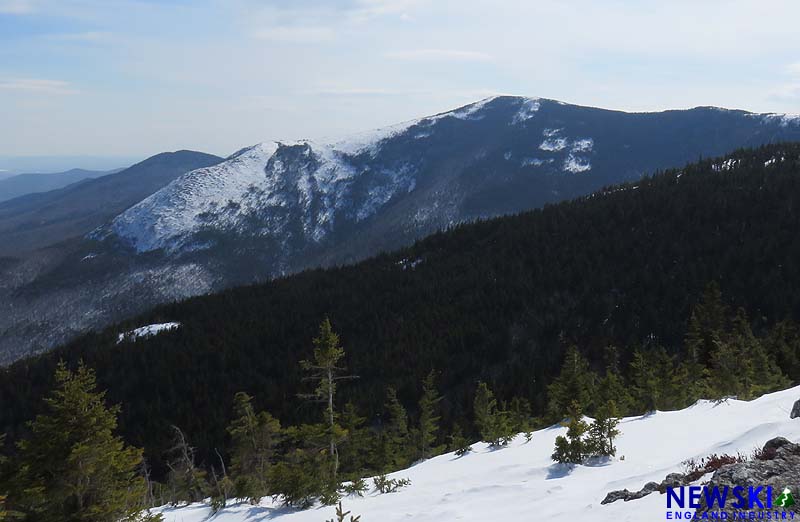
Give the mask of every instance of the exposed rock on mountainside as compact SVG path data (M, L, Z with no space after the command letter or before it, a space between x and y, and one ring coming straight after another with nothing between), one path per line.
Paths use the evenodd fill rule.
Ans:
M795 444L782 437L778 437L768 441L764 446L759 458L745 462L732 464L724 466L714 473L707 486L730 487L740 486L747 487L772 486L774 496L778 495L788 488L796 495L800 490L800 444ZM737 510L732 506L733 502L727 503L723 510L716 505L709 509L704 498L700 500L705 506L697 509L698 516L707 511L721 511L728 512L730 520L734 512L754 512L773 511L777 509L794 512L800 515L800 503L785 507L773 505L772 509ZM765 495L761 494L761 499L767 507Z

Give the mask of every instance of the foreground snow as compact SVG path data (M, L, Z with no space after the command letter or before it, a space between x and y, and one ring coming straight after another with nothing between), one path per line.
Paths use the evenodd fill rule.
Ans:
M618 441L618 457L612 461L594 466L579 466L571 470L554 465L549 458L557 435L564 433L565 428L557 427L537 431L529 444L520 436L507 448L491 451L483 443L473 445L474 452L460 458L446 454L390 476L410 478L411 486L396 493L343 499L344 508L361 517L361 522L387 522L411 520L415 522L479 521L528 522L532 520L549 520L561 515L563 520L580 521L638 522L648 520L665 520L665 497L656 493L639 500L600 505L608 491L625 488L638 491L647 481L661 481L668 473L681 470L681 461L714 453L749 453L773 437L782 436L794 441L800 440L800 419L789 420L792 404L800 398L800 386L762 397L752 402L732 401L717 405L704 401L682 411L655 413L647 416L626 418L620 424L622 434ZM251 522L276 520L282 522L321 522L333 518L334 508L320 507L304 511L288 510L267 499L259 506L237 504L212 517L206 505L195 505L174 509L161 509L167 522L198 522L208 520L220 522Z

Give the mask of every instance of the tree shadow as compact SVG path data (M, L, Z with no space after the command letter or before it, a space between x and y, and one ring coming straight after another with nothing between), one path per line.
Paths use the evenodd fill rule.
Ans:
M274 519L278 517L299 511L300 509L283 506L277 507L273 507L251 506L245 513L244 520L265 520Z
M567 476L571 473L574 468L574 464L569 464L555 463L548 468L548 472L546 476L546 480L558 479L563 478Z
M600 456L596 457L591 457L587 459L583 462L583 465L589 467L603 467L611 465L613 459L609 456Z

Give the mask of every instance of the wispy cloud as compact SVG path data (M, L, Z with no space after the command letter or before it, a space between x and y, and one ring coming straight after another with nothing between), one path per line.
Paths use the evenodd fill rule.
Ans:
M399 89L377 88L351 87L324 87L309 92L309 94L324 96L404 96L413 95L428 94L432 91L419 89Z
M800 101L800 62L796 62L790 64L785 67L785 73L789 76L788 80L774 87L769 91L768 98L783 103L787 103L795 105ZM791 112L797 112L795 109Z
M60 41L73 42L92 42L90 43L109 41L113 33L101 31L87 31L85 32L51 34L46 36L48 39Z
M15 78L11 79L0 79L0 90L17 91L44 94L75 94L79 92L67 82L59 80L24 78Z
M416 49L414 50L405 50L387 53L386 57L392 59L410 61L446 61L469 62L489 62L493 60L492 56L485 52L447 49Z
M0 0L0 14L27 14L34 11L34 6L32 1L28 0Z
M335 36L334 30L330 27L318 26L276 26L272 27L260 29L253 34L255 38L274 42L287 43L319 43L333 40Z
M412 18L411 12L415 9L429 2L429 0L359 0L356 4L355 9L352 9L350 14L355 21L368 21L369 19L381 16L397 16L406 20Z

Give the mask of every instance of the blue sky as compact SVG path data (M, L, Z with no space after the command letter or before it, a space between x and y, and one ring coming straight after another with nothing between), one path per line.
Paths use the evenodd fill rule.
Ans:
M224 155L258 141L338 136L445 110L497 93L547 97L575 103L627 110L657 110L710 104L763 112L800 112L800 3L795 0L661 0L531 0L527 1L477 0L198 0L0 0L0 156L61 155L143 156L184 147Z

